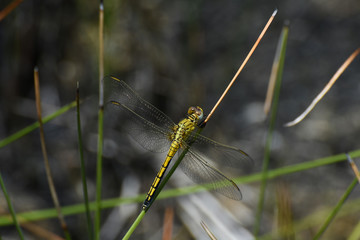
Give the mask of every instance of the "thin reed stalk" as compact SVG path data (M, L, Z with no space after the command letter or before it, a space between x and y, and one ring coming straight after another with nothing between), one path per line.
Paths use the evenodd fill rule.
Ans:
M1 173L0 174L0 185L7 203L11 216L17 231L20 239L23 240L24 238L24 236L21 228L18 221L14 208L12 204L8 193L5 186Z
M358 182L357 178L355 178L346 190L344 194L339 201L323 224L320 228L316 235L315 234L314 240L316 240L320 238L326 230L332 221L340 210L344 204L347 198L348 198L352 191L358 183Z
M265 150L262 171L262 177L260 191L259 200L256 215L254 227L254 234L256 238L259 233L260 229L262 212L263 212L265 197L265 191L267 183L268 175L268 171L270 156L273 134L275 127L277 112L279 98L282 78L283 68L285 60L286 46L288 34L288 25L284 25L279 41L277 52L279 52L278 65L279 67L275 69L276 71L276 82L273 95L271 113L270 120L265 146ZM275 57L275 61L277 61L277 57Z
M300 114L297 118L292 121L285 124L284 126L289 127L291 127L301 122L315 107L323 98L332 87L338 79L353 61L360 53L360 47L353 52L339 68L320 93L315 97L311 103L302 114Z
M0 11L0 22L16 8L23 0L15 0L13 1L4 8L4 9Z
M77 110L77 121L78 139L79 151L81 174L83 190L85 208L86 210L86 214L88 235L90 240L94 239L93 227L91 218L89 202L88 195L87 183L86 178L86 168L84 158L83 148L82 133L81 129L80 108L80 103L79 82L77 82L76 100Z
M104 67L103 44L103 36L104 14L104 8L103 3L104 2L100 1L99 10L99 101L98 124L98 144L97 155L96 178L96 200L95 223L95 229L94 227L95 235L96 240L100 239L101 209L101 203L102 181L102 165L103 143L103 124L104 106L103 83Z
M216 103L213 108L210 112L207 117L204 121L204 123L205 125L210 118L223 99L243 69L252 55L255 50L262 39L277 13L277 8L272 14L262 31L251 49L243 62L236 73L233 78L228 85L221 96Z
M39 68L35 67L34 72L35 95L36 101L36 106L39 124L40 136L41 145L44 161L45 169L50 191L57 213L58 218L62 229L66 238L67 239L71 239L70 232L69 234L68 228L63 215L61 211L61 207L58 198L53 179L46 148L45 139L42 120L42 115L40 95L39 78L39 74L38 69Z

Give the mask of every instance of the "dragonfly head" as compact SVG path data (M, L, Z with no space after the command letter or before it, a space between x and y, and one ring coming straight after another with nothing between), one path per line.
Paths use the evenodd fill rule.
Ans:
M202 119L204 115L203 112L202 107L201 109L198 105L197 107L192 106L188 109L188 113L189 117L191 115L195 117L196 121L198 121Z

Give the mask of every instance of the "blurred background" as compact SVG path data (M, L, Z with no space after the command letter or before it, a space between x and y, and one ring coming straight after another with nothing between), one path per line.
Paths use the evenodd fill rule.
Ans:
M116 1L105 1L104 49L105 75L113 75L125 81L147 100L178 122L190 105L199 105L208 113L238 69L273 11L277 8L279 12L253 56L208 124L203 134L224 143L242 148L256 161L252 174L261 170L268 120L262 109L278 38L285 20L291 21L277 121L270 163L271 169L355 150L359 148L360 119L359 106L360 76L359 57L351 64L325 98L301 124L291 128L284 128L283 124L294 119L307 107L349 55L360 46L360 4L358 0L244 1L164 1L156 0ZM82 117L90 199L94 200L97 133L98 57L98 1L54 1L24 0L13 12L0 22L0 140L36 121L36 113L34 97L33 67L39 67L43 117L75 99L76 81L80 82L81 97L83 101ZM261 233L270 232L275 222L276 191L277 181L287 182L283 187L289 196L294 221L301 220L318 209L334 206L354 177L346 161L336 164L288 175L269 182ZM53 207L44 170L38 130L0 149L0 169L17 212ZM151 154L135 144L106 120L106 127L104 161L103 198L109 198L146 193L164 156ZM77 145L76 118L73 110L45 125L45 136L55 183L63 206L82 202L82 194ZM183 227L179 204L174 199L156 202L137 230L135 239L158 239L165 207L171 206L175 208L177 239L189 239L187 227ZM259 186L258 182L241 187L244 199L241 204L248 209L241 224L251 232L255 214ZM345 239L358 222L360 214L358 210L339 219L327 233L327 239ZM124 234L140 209L138 203L120 226L118 212L110 222L114 209L103 211L104 228L116 223L116 232L102 239L113 239ZM87 239L83 235L86 228L83 215L66 217L72 233L76 239ZM36 222L47 229L61 234L57 219ZM299 239L309 239L320 226L314 226L296 234ZM16 239L14 227L0 228L0 232L7 239ZM357 188L351 195L351 199L359 198L360 193ZM2 212L6 211L5 199L0 197ZM4 0L0 2L1 10L11 2ZM131 209L128 205L123 205L124 211ZM235 208L240 204L232 201ZM111 119L111 112L106 115Z

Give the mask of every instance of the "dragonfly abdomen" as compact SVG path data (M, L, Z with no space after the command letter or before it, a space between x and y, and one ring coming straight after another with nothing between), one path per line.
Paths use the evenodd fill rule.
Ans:
M165 160L162 165L153 182L147 194L147 196L143 204L143 208L146 209L149 205L152 200L153 196L161 181L163 177L168 166L175 154L178 150L180 148L180 144L176 138L175 140L173 140L171 144Z

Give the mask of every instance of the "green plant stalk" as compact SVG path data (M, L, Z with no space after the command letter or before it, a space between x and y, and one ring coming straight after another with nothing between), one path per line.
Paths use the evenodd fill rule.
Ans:
M96 178L96 199L95 220L95 239L99 239L100 237L100 224L101 206L101 202L102 182L102 163L103 143L103 107L99 110L98 131L98 142L97 157Z
M16 140L17 140L24 136L28 134L39 127L40 126L38 121L36 121L36 122L22 129L6 138L0 141L0 148L4 147L9 144ZM76 102L75 101L68 104L66 105L55 112L47 116L42 119L44 124L63 114L72 108L76 106Z
M279 62L278 66L277 73L276 83L274 91L274 96L272 102L271 114L269 127L267 136L266 141L264 157L262 172L262 178L261 183L259 200L257 209L254 230L254 234L257 238L260 230L261 218L263 210L265 198L265 191L267 183L268 175L268 169L271 149L273 132L275 127L279 97L282 79L282 76L285 59L286 48L288 32L288 26L284 26L281 35L278 49L280 49Z
M355 178L351 184L349 186L335 207L319 230L317 234L315 235L314 240L319 239L322 235L340 210L341 208L344 204L347 198L348 198L352 191L354 189L358 182L357 178Z
M104 90L103 86L104 68L103 32L104 22L104 9L103 2L104 1L100 0L99 11L99 98L98 131L98 144L97 157L96 180L96 199L95 222L95 230L94 228L95 235L95 239L98 240L100 239L100 233L101 211L101 203L102 181L102 165L103 143L103 126L104 104Z
M128 230L126 234L122 239L122 240L126 240L130 238L130 237L137 227L145 215L146 212L145 209L142 209L140 213L136 219L133 223L129 230Z
M20 239L23 240L24 238L24 236L22 232L21 228L17 219L17 217L15 211L13 207L9 196L2 178L1 172L0 174L0 183L2 190L4 194L4 196L7 202L8 207L12 217L12 219L19 235Z
M268 171L268 179L273 179L282 176L316 168L319 167L325 166L347 160L347 156L344 154L340 154L331 156L310 161L287 166ZM52 208L50 209L36 210L17 214L19 222L22 223L47 219L56 217L56 210ZM206 190L203 185L197 185L193 186L189 186L180 188L164 190L158 197L158 199L164 199L172 197L176 197L190 194ZM112 208L116 206L138 202L139 203L143 201L147 194L141 194L135 197L117 198L107 199L101 201L101 209ZM65 216L84 213L86 211L84 204L76 204L62 207L62 211ZM262 180L262 172L233 179L236 184L243 184L256 182ZM0 218L0 226L6 226L14 224L10 215L2 215ZM360 157L360 149L350 152L349 155L353 158ZM90 210L94 211L96 208L96 202L90 202Z
M87 186L85 164L83 150L82 134L81 127L80 111L79 88L79 83L77 83L76 101L77 105L77 119L78 137L79 149L80 159L81 173L83 189L84 201L85 206L87 223L89 239L94 239L93 228L90 211L89 203Z

